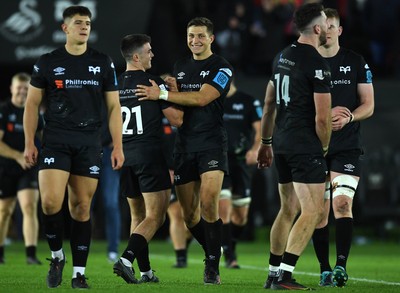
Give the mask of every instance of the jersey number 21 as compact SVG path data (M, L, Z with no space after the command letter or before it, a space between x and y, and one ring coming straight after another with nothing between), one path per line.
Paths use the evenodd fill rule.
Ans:
M125 118L123 122L123 129L122 133L125 135L132 135L134 130L128 127L130 123L133 114L134 117L136 121L136 133L139 134L143 134L143 127L141 110L141 106L137 106L132 108L131 109L125 106L121 106L121 111L123 115L123 118L125 115Z

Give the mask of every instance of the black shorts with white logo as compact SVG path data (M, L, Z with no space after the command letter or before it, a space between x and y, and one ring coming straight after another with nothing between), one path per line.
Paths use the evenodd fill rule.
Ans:
M254 168L254 166L250 166L246 164L245 158L239 159L234 155L228 155L229 167L229 175L225 175L223 182L222 189L231 189L233 197L238 198L243 198L250 197L251 191L251 179ZM236 197L239 195L241 197Z
M36 166L24 171L19 165L14 167L6 166L0 166L0 199L16 196L18 191L25 189L38 189L38 170Z
M328 153L326 159L328 166L329 171L337 172L338 173L351 175L360 177L362 164L363 154L362 150L358 149L350 150L341 151L331 154Z
M326 161L322 154L275 154L274 159L275 163L278 173L278 182L282 184L293 182L306 183L306 184L319 183L325 183L326 177L328 171Z
M123 166L121 170L121 177L120 181L121 191L122 195L131 198L138 197L145 193L156 192L169 189L171 188L171 180L168 168L165 161L160 164L148 163L136 164L132 166Z
M58 169L66 171L71 174L76 175L94 178L99 178L100 176L102 156L102 150L101 146L85 146L62 144L44 144L42 147L39 157L39 170L52 169Z
M190 153L174 153L174 181L176 185L180 185L185 184L189 182L196 181L200 180L200 175L204 173L209 171L220 170L227 174L228 172L228 161L227 152L223 151L220 149L212 149L212 150Z

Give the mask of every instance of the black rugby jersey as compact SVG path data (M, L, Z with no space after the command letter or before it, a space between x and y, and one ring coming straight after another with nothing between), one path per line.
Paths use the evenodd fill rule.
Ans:
M244 155L250 149L253 144L253 123L261 120L262 114L262 108L260 102L244 92L238 90L230 97L226 97L224 105L224 113L223 117L224 121L224 125L227 131L228 137L228 152L237 155Z
M327 63L314 47L310 45L302 44L296 42L287 47L275 57L273 64L273 69L271 79L274 84L277 100L277 113L273 144L275 153L299 154L312 153L322 153L322 146L315 130L315 116L314 93L330 93L330 69Z
M158 84L161 89L166 90L166 86L161 78L152 75L141 70L125 71L119 78L119 91L123 123L123 145L125 156L124 166L132 165L138 162L147 162L158 161L157 157L162 151L162 143L163 135L162 120L164 116L162 110L171 106L172 104L163 100L155 101L139 101L135 93L138 84L151 85L149 79L153 80Z
M351 111L355 110L359 105L359 98L357 92L357 85L361 83L372 83L372 74L370 69L363 57L348 49L340 48L339 52L334 56L329 58L325 58L329 63L331 70L331 80L332 108L336 106L342 106L346 107ZM342 150L358 149L362 148L360 129L360 122L356 121L345 125L341 130L332 132L329 151L331 153Z
M46 110L44 117L46 122L43 137L44 143L51 142L85 145L101 145L101 133L100 129L102 121L101 108L105 106L104 97L104 91L117 91L117 82L114 65L110 58L106 55L90 48L83 54L78 56L69 54L63 46L47 54L42 55L34 66L31 83L34 87L45 89L44 103Z
M173 74L177 81L180 92L199 91L203 84L209 84L215 88L220 92L220 97L203 107L184 107L183 125L179 128L177 133L174 152L179 153L195 152L213 149L220 149L227 150L227 135L223 123L223 108L224 100L228 92L233 75L232 68L230 64L223 58L214 54L204 60L195 60L191 57L179 61L175 64Z
M23 152L24 151L25 143L23 125L23 118L24 108L19 108L12 104L11 100L9 100L0 104L0 128L4 133L2 141L6 144L13 149ZM0 166L15 166L19 165L15 160L8 158L2 157L0 154ZM39 117L37 131L41 131L43 128L43 119L41 115ZM39 141L35 138L35 143L38 147Z

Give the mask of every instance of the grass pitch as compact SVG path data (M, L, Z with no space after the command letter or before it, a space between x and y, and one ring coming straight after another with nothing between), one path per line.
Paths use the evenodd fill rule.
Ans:
M161 282L157 284L127 284L120 278L113 274L112 265L106 260L106 245L105 241L93 240L91 247L86 273L91 292L164 292L171 293L186 292L190 293L201 292L241 292L245 293L254 292L267 292L263 287L267 273L269 243L265 241L245 242L238 244L238 255L241 269L235 270L224 268L222 261L220 271L222 284L218 286L204 286L202 280L204 266L202 260L204 256L198 243L192 243L189 249L188 268L182 269L172 268L175 258L171 243L164 241L154 241L150 243L151 265ZM318 286L319 276L319 267L312 246L308 246L298 262L294 275L298 282L324 292L380 292L400 292L400 264L399 244L392 242L373 242L361 246L353 245L347 269L350 278L345 288L323 288ZM44 259L50 255L46 241L40 241L38 249L38 257L43 263L40 267L25 264L25 252L23 242L17 241L6 247L5 252L6 264L0 266L0 292L49 292L45 280L48 269L48 262ZM62 286L52 291L63 292L71 292L72 263L68 240L64 242L67 258L67 262L64 269ZM334 265L333 253L336 249L331 245L332 265ZM128 241L123 240L120 246L121 252ZM135 262L134 267L138 277L138 270Z

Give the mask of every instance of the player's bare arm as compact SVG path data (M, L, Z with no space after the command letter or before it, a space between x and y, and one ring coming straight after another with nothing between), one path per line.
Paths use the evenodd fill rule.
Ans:
M38 124L39 114L39 109L44 93L44 89L37 88L30 85L28 91L27 98L24 111L23 124L25 140L25 144L24 157L26 162L31 166L36 165L38 156L38 151L34 143L35 136Z
M314 100L316 112L315 123L316 121L316 132L318 137L321 142L322 147L325 155L327 153L329 145L331 134L332 129L331 98L331 93L314 93Z
M173 103L184 106L197 106L201 107L205 106L220 96L219 90L208 84L203 84L199 91L187 92L173 92L162 91L154 81L150 79L151 86L142 85L138 85L136 91L136 95L140 97L138 101L149 100L155 100L162 99L167 100Z
M276 107L275 88L272 82L270 81L267 86L265 98L261 123L261 138L263 142L260 145L258 152L257 160L259 169L264 168L269 168L272 164L273 160L272 137L275 124L276 111Z
M120 169L122 166L124 161L124 157L122 143L122 123L121 108L119 100L119 96L117 91L113 91L111 92L105 92L106 101L108 112L108 116L109 130L112 138L113 144L113 150L111 154L111 164L113 169L116 170Z
M174 106L172 106L163 110L163 113L164 115L172 126L176 127L180 127L181 126L183 122L183 118L184 112L183 110Z
M353 116L353 121L360 121L368 118L372 116L374 111L374 91L372 83L363 83L357 85L357 90L359 98L360 103L358 107L352 112Z

